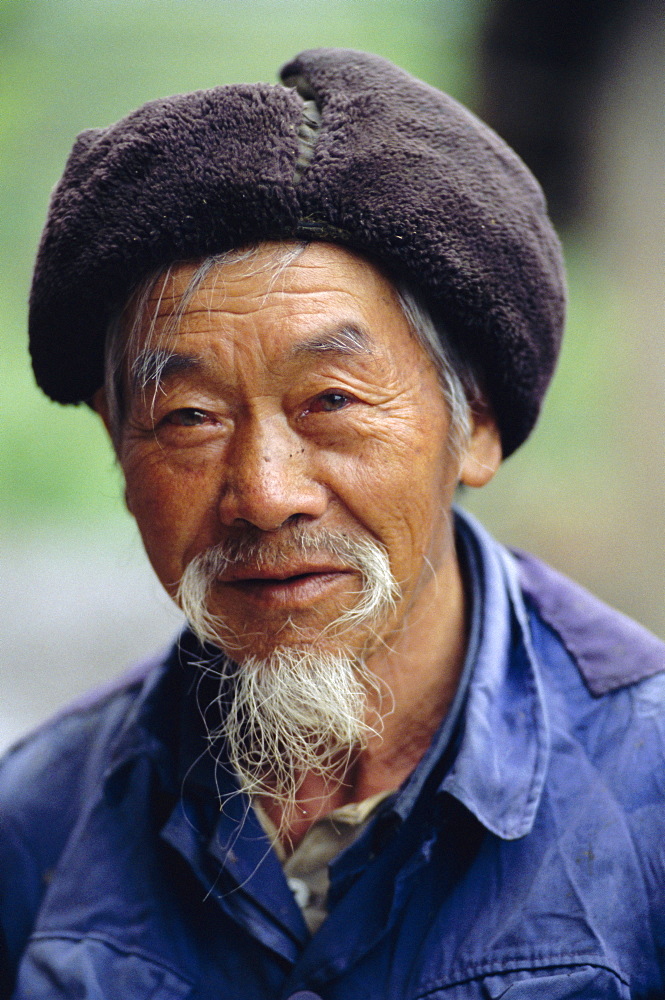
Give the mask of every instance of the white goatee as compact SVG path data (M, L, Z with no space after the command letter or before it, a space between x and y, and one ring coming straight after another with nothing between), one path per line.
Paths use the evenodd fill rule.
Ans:
M239 778L242 789L252 796L267 795L281 804L284 827L293 816L304 775L318 774L333 785L342 780L357 752L381 729L384 704L391 699L387 686L366 667L361 653L350 653L343 640L353 632L365 633L368 643L393 611L398 591L384 548L371 538L354 539L342 533L318 530L314 535L296 527L277 543L260 536L225 542L197 556L187 567L181 581L177 599L198 638L231 654L238 649L237 639L221 615L212 614L208 607L209 594L219 576L233 565L273 566L281 560L315 554L333 557L361 573L361 589L352 606L321 629L320 642L276 646L266 657L242 656L237 664L228 660L220 675L218 702L222 712L222 723L208 733L214 753L226 753Z

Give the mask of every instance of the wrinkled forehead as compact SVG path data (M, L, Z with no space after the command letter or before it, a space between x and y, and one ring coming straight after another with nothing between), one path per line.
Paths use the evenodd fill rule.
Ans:
M126 359L131 367L146 349L172 346L184 323L188 330L205 329L214 311L239 322L262 312L281 313L286 320L300 313L303 323L310 317L313 324L321 324L329 311L332 321L346 312L371 320L375 316L387 317L400 329L406 322L398 294L391 280L374 264L362 256L337 245L318 243L274 242L234 251L195 262L177 262L145 280L134 292L123 312L121 321Z
M210 291L220 286L231 287L245 286L245 293L249 295L264 293L285 284L285 276L293 264L300 261L309 248L305 243L275 242L233 251L196 261L175 262L148 280L147 310L161 318L185 312L199 289L205 285Z

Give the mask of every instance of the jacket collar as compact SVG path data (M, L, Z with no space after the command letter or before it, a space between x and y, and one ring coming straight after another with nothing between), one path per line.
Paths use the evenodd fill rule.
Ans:
M549 758L549 733L538 664L532 644L526 610L519 586L516 566L511 556L468 514L456 510L458 541L463 550L473 591L472 632L476 630L476 642L469 646L471 677L460 723L458 749L453 763L440 785L440 790L453 795L467 807L485 827L503 839L516 839L528 833L532 827L542 792Z

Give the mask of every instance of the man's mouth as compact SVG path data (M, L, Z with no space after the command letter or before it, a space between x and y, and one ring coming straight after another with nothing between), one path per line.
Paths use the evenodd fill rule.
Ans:
M229 589L258 604L268 607L280 607L287 608L308 605L338 589L348 589L352 577L357 576L357 571L331 564L332 565L300 565L276 568L237 568L225 574L218 583L225 589Z

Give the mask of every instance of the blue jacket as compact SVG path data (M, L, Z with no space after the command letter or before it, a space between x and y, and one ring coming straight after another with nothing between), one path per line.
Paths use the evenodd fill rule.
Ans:
M239 795L227 795L220 812L217 794L233 791L233 778L208 755L198 707L209 698L195 662L202 652L188 632L170 652L60 715L8 754L0 772L0 997L21 1000L177 1000L256 1000L321 997L325 1000L462 1000L665 998L665 647L652 636L531 557L510 555L468 517L458 517L458 537L471 586L472 622L467 660L458 698L420 765L357 841L331 865L330 916L312 938L251 807Z

